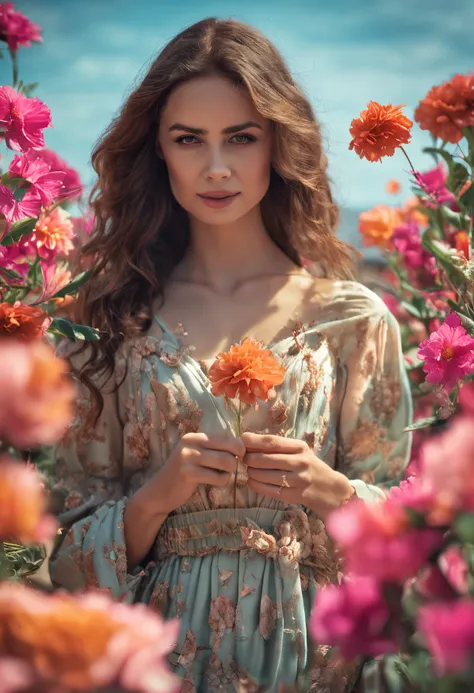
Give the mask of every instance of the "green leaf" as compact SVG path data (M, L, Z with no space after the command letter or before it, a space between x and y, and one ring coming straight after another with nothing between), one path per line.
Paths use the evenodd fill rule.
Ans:
M34 90L38 87L39 82L32 82L34 83L30 83L23 85L22 90L22 91L25 96L29 97Z
M430 427L435 427L442 424L446 423L445 420L439 418L435 416L431 416L433 417L423 418L418 421L403 429L404 432L408 432L412 431L419 430Z
M2 267L0 267L0 273L5 275L6 276L10 279L17 280L21 280L22 282L23 278L19 274L12 270L7 269Z
M462 207L470 216L474 216L474 181L471 185L463 194L459 199L459 202Z
M459 193L459 192L467 180L469 179L470 175L468 171L465 166L457 162L452 164L448 177L447 182L447 186L449 190L455 194Z
M65 336L75 342L78 340L95 341L100 340L100 335L99 331L91 327L75 324L63 318L54 318L48 330L48 332Z
M435 161L437 161L437 156L441 156L445 161L448 165L448 168L450 168L454 161L453 156L447 151L443 149L429 147L422 150L425 153L434 155Z
M471 221L469 216L460 212L455 212L448 207L444 206L439 207L440 212L445 220L456 228L463 230L469 230L470 228Z
M64 287L54 294L51 298L61 298L67 295L75 293L93 274L95 270L88 270L85 272L83 272L76 276L68 285Z
M1 241L1 245L6 246L11 245L17 242L22 236L30 234L34 229L38 218L26 218L12 224L8 233Z
M454 528L459 538L463 542L474 543L474 514L463 513L457 517L454 521Z
M474 170L474 127L467 127L463 128L462 132L468 143L469 149L469 153L467 158L470 165Z
M422 319L422 315L420 311L413 305L410 303L406 301L402 301L400 305L406 310L409 314L418 319Z

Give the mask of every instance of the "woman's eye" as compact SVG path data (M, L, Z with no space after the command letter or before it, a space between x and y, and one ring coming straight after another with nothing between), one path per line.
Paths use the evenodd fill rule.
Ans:
M197 139L194 135L186 135L180 137L175 140L177 143L188 144L194 144ZM186 140L193 140L192 142L188 141Z
M244 134L237 134L231 139L241 138L240 141L235 142L238 144L246 144L251 142L255 142L256 138L250 135Z

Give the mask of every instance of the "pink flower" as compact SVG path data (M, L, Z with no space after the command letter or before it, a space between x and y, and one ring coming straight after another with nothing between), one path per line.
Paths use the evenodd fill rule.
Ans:
M40 152L31 150L22 156L16 155L10 165L9 170L10 178L20 177L32 184L29 191L37 193L45 207L57 197L61 191L66 173L61 171L52 171L50 165L43 160Z
M417 270L421 268L428 271L431 276L436 275L437 270L435 258L423 249L421 241L420 229L417 223L413 221L409 221L398 226L394 230L392 240L395 247L403 257L404 264L410 269Z
M372 577L362 577L353 581L347 580L340 585L329 585L318 591L309 625L310 632L316 643L322 645L331 645L339 647L344 658L350 660L359 655L369 655L376 656L383 653L394 652L398 649L396 639L387 633L386 626L389 619L389 610L382 596L380 585Z
M16 201L13 191L9 188L0 184L0 211L5 217L8 224L10 224L28 217L34 218L39 216L41 208L41 199L35 190L31 189L27 191L20 201Z
M422 189L425 194L434 198L435 202L428 200L424 201L427 207L436 208L436 203L439 205L448 205L453 208L458 208L455 196L449 190L446 185L448 173L446 169L441 162L435 167L424 173L415 172L415 180Z
M438 565L430 563L421 569L420 574L414 579L413 584L416 594L421 596L424 600L439 601L449 601L456 600L458 596L441 571Z
M418 529L410 527L407 513L401 503L388 500L382 503L369 504L357 500L331 513L327 523L329 532L343 550L346 565L351 575L370 576L379 581L402 583L416 573L436 547L441 543L442 535L437 529Z
M19 11L15 10L13 3L8 2L0 4L0 40L6 41L10 50L15 51L21 46L31 47L31 41L38 42L43 42L40 34L41 29L38 25L32 22Z
M441 385L447 390L451 390L458 381L474 371L474 340L462 326L460 317L455 313L451 313L438 330L431 334L428 339L421 343L417 356L420 360L424 359L423 370L427 374L426 381Z
M443 505L448 518L457 510L474 511L474 427L471 417L459 415L453 421L448 429L443 433L425 442L421 450L421 464L420 475L425 486L435 494L439 506Z
M459 593L463 595L467 595L468 589L468 567L460 547L456 546L452 546L445 551L439 558L439 564L442 572L451 586Z
M0 127L5 130L4 136L8 147L16 151L25 152L31 149L41 149L44 145L44 138L42 130L51 126L51 113L49 108L37 98L29 98L17 92L11 86L1 86L0 91Z
M38 251L39 256L47 260L51 260L53 256L59 255L66 258L74 248L73 240L74 236L74 228L69 213L57 206L50 214L43 213L38 220L32 235Z
M468 668L474 656L474 601L464 599L454 602L429 604L420 608L417 615L417 626L433 659L433 665L437 674L442 676L448 673L462 673Z
M62 199L73 199L79 197L83 191L83 187L78 172L57 155L53 150L47 149L42 149L40 153L43 160L51 167L51 172L60 171L65 173L61 195Z
M49 262L41 261L40 264L43 277L43 287L40 299L35 303L42 303L48 300L56 293L70 283L71 279L71 272L58 266L54 258L53 261Z
M21 279L16 280L12 278L9 278L9 282L13 284L16 282L24 281L26 278L30 269L30 265L28 262L26 257L20 252L18 244L16 244L9 246L0 246L0 275L1 273L1 268L13 271L20 275Z

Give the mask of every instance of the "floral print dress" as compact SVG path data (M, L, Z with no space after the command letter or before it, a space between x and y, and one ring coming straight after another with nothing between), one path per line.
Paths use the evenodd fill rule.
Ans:
M358 667L333 660L330 647L310 647L308 622L317 590L340 579L340 568L321 519L308 509L256 494L248 487L245 466L238 466L236 502L232 480L227 488L199 487L189 501L168 516L144 565L128 572L122 515L128 497L158 471L185 432L232 432L235 418L222 399L211 395L206 363L195 361L190 350L181 346L179 331L171 331L158 317L148 334L127 342L117 356L114 376L119 388L104 387L104 410L93 429L84 422L91 405L88 389L82 388L75 418L55 453L58 485L66 495L61 542L53 554L50 570L53 584L72 590L99 589L125 602L144 601L168 617L181 619L181 633L169 662L182 679L182 692L283 690L293 690L296 683L305 680L305 690L334 693L352 688ZM357 282L315 278L318 300L312 322L294 325L269 346L287 371L275 399L256 408L243 409L242 429L303 439L323 461L349 477L359 497L371 503L385 498L383 489L398 480L408 461L411 437L402 431L411 421L412 407L397 323L380 298Z

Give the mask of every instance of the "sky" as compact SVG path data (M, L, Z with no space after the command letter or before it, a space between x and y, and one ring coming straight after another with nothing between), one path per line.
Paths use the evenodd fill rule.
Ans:
M372 100L385 104L406 104L404 111L411 118L418 102L431 88L457 74L474 70L474 0L283 0L134 0L14 0L14 6L43 28L43 44L20 50L20 77L27 82L40 82L35 94L51 108L54 128L45 131L46 144L79 171L86 186L94 182L94 174L89 162L92 148L152 59L177 32L207 16L232 17L256 26L276 44L311 103L322 126L335 198L342 208L360 211L381 203L396 204L410 195L407 162L401 151L379 163L369 163L348 150L350 121ZM432 167L432 159L420 151L431 144L430 136L414 125L412 141L407 150L416 168L423 170ZM0 84L11 84L11 66L7 53L0 63ZM398 179L403 185L400 198L387 195L385 183L392 178Z

